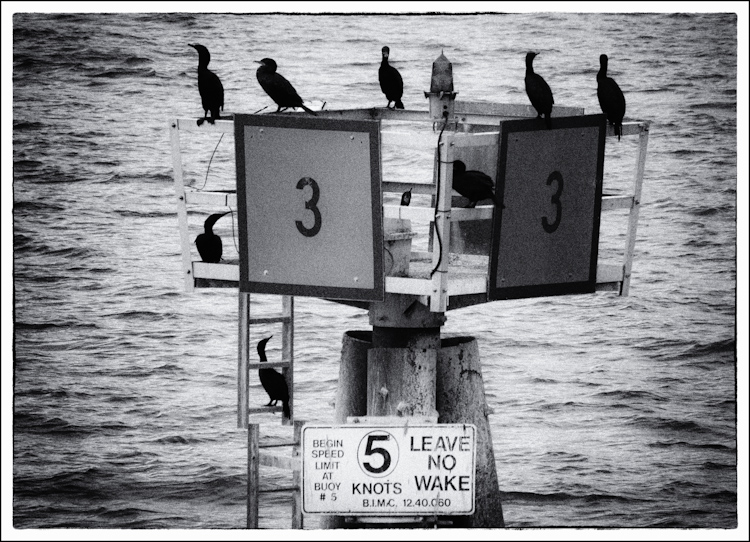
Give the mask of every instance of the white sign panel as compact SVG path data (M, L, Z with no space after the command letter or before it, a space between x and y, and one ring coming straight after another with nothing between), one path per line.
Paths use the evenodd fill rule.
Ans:
M327 298L382 301L384 295L382 205L380 162L379 124L375 121L353 121L285 115L238 115L235 120L240 266L240 290L246 292L310 296Z
M442 424L436 425L396 426L352 425L305 426L302 431L302 512L309 514L362 515L390 516L395 515L469 515L474 513L475 481L476 427L468 424Z

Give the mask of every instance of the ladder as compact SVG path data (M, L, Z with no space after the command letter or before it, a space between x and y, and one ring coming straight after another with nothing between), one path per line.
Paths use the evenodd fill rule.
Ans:
M250 415L273 412L282 412L282 425L292 425L294 417L293 402L294 316L294 296L281 296L282 300L281 313L275 316L265 317L250 317L250 294L240 291L239 296L238 395L237 421L238 428L247 429ZM289 417L284 416L282 406L270 406L250 407L249 385L250 381L250 371L261 368L281 368L289 389ZM254 353L251 343L250 325L282 323L282 361L259 362L250 360Z
M280 315L268 317L250 317L250 294L239 291L238 395L237 422L239 428L247 429L250 414L282 412L282 425L293 425L293 406L294 304L292 296L283 296ZM186 189L182 157L181 133L217 133L225 135L234 133L234 120L220 120L212 124L206 123L198 127L193 119L175 119L170 122L170 134L174 179L184 278L186 291L190 292L197 287L238 287L238 262L207 263L193 260L191 249L193 245L190 238L188 220L188 205L207 205L219 207L237 207L236 193L232 191L219 191ZM250 344L249 325L282 323L282 362L264 362L263 368L281 368L289 389L290 418L284 417L282 406L250 408L249 387L249 371L261 367ZM213 275L215 279L198 278L201 272Z

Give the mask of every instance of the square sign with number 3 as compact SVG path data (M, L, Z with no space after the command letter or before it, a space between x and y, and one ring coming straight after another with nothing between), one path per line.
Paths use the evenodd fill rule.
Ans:
M335 299L382 300L384 296L382 208L379 121L352 121L282 115L235 115L235 128L239 233L240 243L240 290L246 292L310 296Z
M503 203L503 208L495 212L490 267L490 300L591 292L595 291L602 189L606 119L604 115L552 118L552 130L537 119L502 122L498 166L497 194Z

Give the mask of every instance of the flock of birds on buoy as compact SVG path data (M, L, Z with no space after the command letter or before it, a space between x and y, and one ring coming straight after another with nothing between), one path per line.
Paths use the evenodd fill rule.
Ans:
M224 89L219 77L208 68L210 54L207 48L200 44L187 44L198 51L198 88L205 117L198 119L197 124L201 125L206 121L212 124L219 118L224 106ZM269 57L256 62L260 64L256 72L258 82L262 88L277 105L276 113L292 108L301 108L310 114L317 115L314 111L307 107L291 83L279 73L277 63ZM600 68L597 74L597 94L600 106L619 139L622 132L622 123L626 107L624 95L616 82L607 75L608 57L603 53L600 57ZM453 166L453 189L469 200L469 207L474 207L480 200L491 199L496 206L503 206L494 195L494 181L483 172L468 170L463 162L457 160ZM539 118L543 118L548 129L552 127L551 114L554 103L552 90L542 76L534 72L533 61L539 53L527 52L526 57L526 71L524 80L526 93ZM384 45L381 50L382 57L378 73L380 87L387 100L386 108L405 109L402 100L404 87L401 75L397 69L389 64L390 48ZM217 263L221 260L222 252L221 239L211 231L216 221L227 213L210 215L205 221L203 233L195 241L203 262ZM411 189L402 195L401 205L409 205L411 198Z
M207 48L200 44L187 44L198 51L198 87L204 111L204 118L198 120L198 126L207 121L213 124L216 119L220 119L220 112L224 107L224 89L219 77L208 68L210 54ZM301 108L313 115L317 114L307 107L291 83L279 73L277 63L269 57L255 62L261 64L256 73L258 82L262 88L277 105L277 113L290 108ZM600 68L597 74L597 94L600 106L619 138L621 134L626 105L624 95L616 82L612 78L607 76L608 56L603 53L600 57ZM541 75L534 72L533 61L539 53L530 52L526 53L526 71L524 80L526 93L539 118L544 118L547 127L551 129L551 113L554 102L553 94L550 87ZM381 90L387 99L387 108L403 109L403 80L398 70L389 64L390 49L385 45L381 51L382 57L378 75Z
M208 68L210 54L207 48L200 44L187 44L196 50L199 56L198 69L198 87L205 115L196 122L200 126L206 121L214 125L224 107L224 89L219 77ZM291 83L279 73L277 63L272 58L263 58L256 72L258 82L267 95L277 104L277 113L292 108L301 108L311 115L317 114L307 107ZM607 75L608 57L603 53L600 57L600 68L597 74L597 95L600 107L620 140L626 106L624 95L616 82ZM490 199L496 207L503 208L503 204L495 197L493 180L483 172L467 169L463 161L457 160L453 164L453 189L469 200L469 207L474 207L479 201ZM533 61L538 53L528 52L526 56L525 91L539 118L543 118L547 129L552 127L551 114L554 103L552 90L542 76L534 72ZM380 88L388 101L386 107L390 109L403 109L403 80L398 70L389 64L390 49L385 45L381 51L382 58L378 73ZM213 225L227 212L210 215L205 221L203 233L197 236L195 243L203 262L218 263L222 256L222 242L220 237L213 233ZM260 368L259 378L270 399L268 406L275 405L280 399L285 417L289 417L289 394L287 384L282 374L271 368ZM257 346L260 362L266 361L265 346L271 336L260 341ZM411 189L402 194L401 205L408 206L411 200Z

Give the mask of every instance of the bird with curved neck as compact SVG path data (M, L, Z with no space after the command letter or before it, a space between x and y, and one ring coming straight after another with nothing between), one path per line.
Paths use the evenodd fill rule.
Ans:
M477 202L486 199L491 199L496 207L503 208L503 206L496 197L493 190L494 184L493 180L489 176L482 172L474 170L467 170L465 163L460 160L453 161L453 176L452 187L460 194L470 200L469 208L476 207Z
M388 100L387 108L391 109L390 104L394 101L394 109L405 109L401 99L403 95L403 80L398 70L389 64L389 54L390 50L388 46L384 46L381 51L382 55L382 59L378 74L381 91L383 92Z
M526 59L525 88L527 95L538 114L538 118L542 118L544 114L547 128L551 128L551 113L554 102L553 94L549 86L546 82L540 75L535 73L533 67L533 60L539 53L527 52Z
M260 381L263 387L268 394L270 399L266 406L275 406L279 400L282 401L283 416L290 419L289 396L288 385L283 375L272 368L260 368L258 371ZM266 344L273 336L258 341L257 348L260 362L268 362L265 351Z
M219 219L229 212L210 215L204 222L204 232L198 235L195 241L196 246L203 262L212 263L218 263L221 259L223 250L221 238L217 235L213 233L212 228Z
M290 107L295 108L300 107L310 114L317 116L316 113L303 104L303 100L288 80L277 72L277 64L272 58L265 58L260 61L255 61L261 65L256 72L257 79L262 88L277 105L277 112L284 111Z
M608 57L605 53L600 56L600 68L597 74L597 95L602 112L606 114L609 123L613 125L615 133L618 137L619 142L622 131L622 122L626 108L626 103L624 95L615 80L607 76L608 62Z
M207 68L210 61L210 54L207 48L200 44L187 44L196 49L199 55L198 74L198 87L204 111L204 119L198 119L197 123L200 127L206 119L210 124L214 124L215 120L220 118L220 112L224 107L224 90L221 81L217 75ZM207 117L210 111L211 117Z

